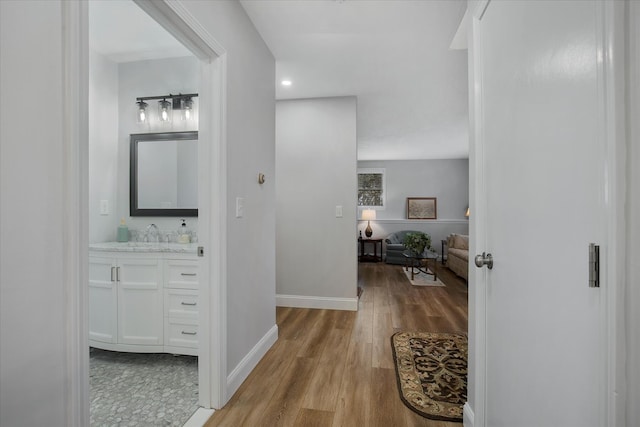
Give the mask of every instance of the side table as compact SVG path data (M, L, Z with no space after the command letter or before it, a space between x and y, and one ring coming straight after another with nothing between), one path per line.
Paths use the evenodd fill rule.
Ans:
M378 262L382 261L382 239L367 239L359 238L358 240L360 248L359 261L362 262ZM374 251L373 255L365 253L365 245L370 242L373 246ZM378 253L378 246L379 245L380 250Z

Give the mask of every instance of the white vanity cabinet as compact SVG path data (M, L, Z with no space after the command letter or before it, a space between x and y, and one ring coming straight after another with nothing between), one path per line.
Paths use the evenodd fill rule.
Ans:
M169 352L176 353L197 355L198 341L198 290L199 280L198 265L197 261L171 259L164 261L165 293L165 322L164 333L165 347Z
M90 250L89 263L89 341L91 346L112 351L145 352L166 352L180 354L197 355L198 341L198 262L195 254L145 251L145 252Z

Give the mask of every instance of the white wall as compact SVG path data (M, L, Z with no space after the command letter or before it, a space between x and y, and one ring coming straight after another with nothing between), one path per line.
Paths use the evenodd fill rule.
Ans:
M228 219L227 232L227 303L228 307L227 366L230 373L240 365L251 350L275 325L275 62L274 58L238 1L183 1L188 10L227 51L227 103L226 108L227 130L227 215ZM244 197L244 218L235 218L235 197ZM266 174L266 182L262 186L257 183L258 172Z
M89 237L91 242L115 241L117 223L114 218L116 214L117 193L118 117L118 65L95 52L90 52L89 102ZM100 215L100 200L107 200L109 204L109 215Z
M163 231L177 231L181 225L180 217L129 217L130 149L130 134L135 133L168 132L198 130L197 110L198 98L194 98L194 109L196 113L193 121L180 121L179 111L173 111L175 119L166 124L157 120L158 102L154 100L146 101L149 105L148 109L151 116L147 123L139 124L136 120L136 97L183 93L198 93L200 74L199 61L193 56L188 57L138 61L119 64L118 71L119 84L118 91L118 177L117 208L116 215L112 217L114 231L118 225L121 218L125 218L130 230L144 230L150 223L154 223ZM198 221L196 217L189 217L185 219L191 231L198 231ZM178 185L175 179L172 185Z
M356 149L356 99L351 97L277 101L276 118L276 194L277 198L276 269L278 305L294 305L302 300L294 297L321 297L339 300L324 301L328 304L339 304L340 299L355 299L357 291L356 225ZM336 205L342 206L343 217L336 218ZM282 296L291 296L286 301Z
M63 267L66 260L61 227L66 216L61 202L65 193L62 116L62 66L61 1L6 2L0 1L0 214L0 425L9 427L53 425L66 426L66 347L65 288Z
M358 161L358 168L385 168L386 189L385 208L377 211L376 220L371 222L374 238L385 238L388 234L402 230L411 230L422 231L431 235L433 248L441 254L441 240L452 233L468 234L469 221L463 216L469 203L469 159L442 159L444 160L372 161ZM407 197L437 197L437 220L408 220L406 212ZM367 225L367 221L358 221L358 228L363 234ZM360 210L358 217L362 216Z

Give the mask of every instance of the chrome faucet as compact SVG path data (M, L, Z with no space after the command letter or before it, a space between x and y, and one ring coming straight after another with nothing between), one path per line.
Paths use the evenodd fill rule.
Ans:
M159 243L159 230L157 226L152 223L146 227L146 238L147 242Z

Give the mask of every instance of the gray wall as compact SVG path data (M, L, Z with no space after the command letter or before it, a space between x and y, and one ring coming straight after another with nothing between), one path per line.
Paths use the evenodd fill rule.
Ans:
M277 295L285 295L338 298L355 298L357 291L356 227L356 99L352 97L342 97L281 101L277 102L276 128L277 202L276 265ZM336 208L342 206L343 217L336 217Z
M386 189L385 208L377 211L376 220L371 222L374 238L384 238L392 232L403 230L414 230L429 233L432 238L432 244L438 253L441 253L441 240L451 233L468 234L468 221L464 216L469 200L469 166L468 159L446 159L442 160L378 161L358 161L358 168L385 168ZM437 220L408 220L406 212L406 197L437 197ZM366 221L359 221L358 228L363 234L367 224Z
M227 134L227 280L228 329L227 338L227 368L230 373L275 324L275 95L275 60L238 1L182 1L188 10L227 51L227 102L226 106ZM245 198L245 214L243 218L235 218L235 197ZM266 175L267 181L262 185L257 184L257 175L260 171Z
M90 56L89 97L89 231L90 243L112 241L116 240L116 230L119 220L117 216L117 195L118 171L117 167L118 153L118 65L97 53L91 51ZM100 200L107 200L109 207L109 215L100 215Z
M61 1L0 2L0 172L0 383L0 426L68 426L66 389L67 381L67 340L73 339L67 332L65 297L65 269L67 259L61 226L67 216L62 202L66 191L63 125Z

